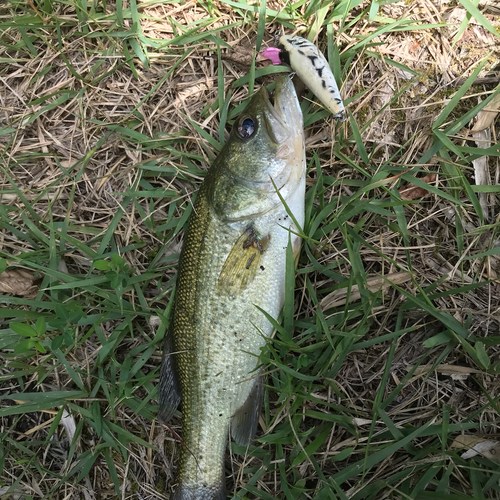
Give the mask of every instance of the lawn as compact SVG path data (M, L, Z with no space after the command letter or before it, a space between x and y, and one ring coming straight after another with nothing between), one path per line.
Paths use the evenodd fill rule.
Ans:
M341 89L349 117L344 123L335 122L295 76L304 116L308 167L304 239L293 288L289 286L282 318L260 358L268 375L258 437L248 449L230 443L226 464L228 498L269 500L500 499L500 217L500 151L495 119L500 106L500 6L476 0L338 1L259 2L198 0L168 1L4 0L0 12L0 499L168 499L174 486L175 465L180 448L181 412L166 427L157 423L157 384L163 341L171 316L178 258L194 195L251 93L263 85L270 87L286 66L272 66L257 51L274 44L275 33L297 33L315 42L327 57Z

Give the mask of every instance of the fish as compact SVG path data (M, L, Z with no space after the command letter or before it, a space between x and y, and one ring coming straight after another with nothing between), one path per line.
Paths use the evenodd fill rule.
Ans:
M347 117L342 99L335 78L325 57L313 43L302 37L295 35L282 35L279 39L279 48L271 47L267 48L262 54L272 61L274 65L282 63L289 65L291 68L320 101L333 115L333 117L341 121L345 121Z
M295 259L301 248L300 230L304 223L305 176L306 171L303 118L293 83L287 74L276 80L273 105L265 87L256 92L234 125L228 140L211 166L197 194L192 213L188 221L179 261L173 317L166 338L159 385L159 422L168 422L180 402L182 414L182 444L172 500L225 500L225 457L229 433L238 445L249 446L256 433L263 396L263 384L259 356L274 329L266 314L277 320L284 303L287 246L291 243Z

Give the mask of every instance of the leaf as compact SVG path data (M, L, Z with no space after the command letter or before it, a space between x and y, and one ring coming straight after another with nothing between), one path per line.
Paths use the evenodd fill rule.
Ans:
M448 329L435 335L427 339L423 343L424 348L432 348L441 345L445 343L449 343L453 338L452 334Z
M11 295L23 296L30 299L34 299L38 292L39 287L34 284L35 278L33 274L23 270L13 269L15 270L6 270L0 274L0 293L5 293Z
M476 254L464 257L464 260L469 260L496 255L500 255L500 246L496 246L486 251Z
M355 302L361 299L361 295L358 285L353 285L350 289L346 288L339 289L332 292L322 299L320 303L320 307L325 310L340 306L345 304L348 296L349 303ZM401 272L397 273L392 273L388 275L368 278L366 284L366 289L373 293L375 293L380 290L385 290L393 284L400 284L410 280L411 278L411 274L407 272Z
M11 322L9 325L12 330L22 336L30 338L38 336L37 335L37 333L34 328L27 324L18 322Z
M374 19L379 9L380 5L377 1L373 0L370 7L369 12L369 19L371 23Z
M109 270L111 269L111 265L108 261L104 260L98 260L94 262L94 267L99 270L106 271L104 270Z
M483 342L479 341L477 341L474 345L478 359L483 366L483 367L487 369L490 365L490 360L486 352L485 347Z
M399 193L402 200L411 200L420 199L426 197L429 193L429 191L423 188L412 183L407 183L404 188L399 190ZM434 181L436 177L436 174L429 174L421 179L422 182L429 183Z
M259 19L257 33L256 46L255 50L259 54L265 31L266 11L266 1L264 0L260 2L259 15Z
M60 422L63 426L65 429L69 443L73 440L76 430L76 425L74 417L70 414L68 412L66 409L63 409L62 416Z
M253 60L254 54L254 49L243 45L236 45L229 50L221 55L221 60L229 61L247 70L251 65ZM259 52L256 54L255 59L256 65L263 66L269 66L269 60Z
M470 374L476 374L485 373L482 371L471 367L465 366L445 364L440 364L434 368L438 373L442 373L444 375L451 376L452 379L457 380L463 380L467 379ZM434 365L427 364L425 365L421 365L415 368L413 376L417 377L428 374ZM412 364L406 367L406 371L411 371L414 367Z
M31 339L27 339L18 344L14 349L14 355L19 355L31 350L32 346L31 343L32 343Z
M492 125L497 115L500 111L500 92L491 100L487 107L479 112L477 116L477 120L473 127L471 131L472 134L484 130Z
M37 336L41 336L45 334L46 332L46 326L45 317L41 316L37 319L36 323L35 328Z
M58 335L52 340L51 345L51 350L54 351L58 349L62 346L64 339L63 335Z
M110 258L114 264L118 266L122 266L125 262L125 261L122 257L117 254L112 254L110 257Z
M467 451L461 455L461 459L468 459L478 455L485 457L498 462L500 459L500 442L493 440L486 440L485 436L469 435L460 435L454 440L450 446L450 449L467 449Z
M474 177L476 185L492 185L489 168L489 159L487 155L485 155L473 160L472 162L474 169ZM488 126L478 131L473 132L472 135L478 148L485 149L489 148L491 145L491 130ZM489 197L487 193L479 193L479 202L484 218L489 219ZM478 116L480 116L485 112L481 111ZM478 121L476 125L480 122Z
M44 346L39 342L35 342L34 346L37 350L39 352L43 354L45 354L47 352Z

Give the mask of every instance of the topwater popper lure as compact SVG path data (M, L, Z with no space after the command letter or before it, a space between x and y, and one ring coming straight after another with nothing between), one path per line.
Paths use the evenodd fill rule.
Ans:
M288 64L291 68L328 110L332 113L334 117L340 121L344 121L346 117L344 105L335 79L327 60L314 44L306 39L296 35L284 35L279 38L279 48L269 47L263 52L263 56L271 60L274 65L283 64Z

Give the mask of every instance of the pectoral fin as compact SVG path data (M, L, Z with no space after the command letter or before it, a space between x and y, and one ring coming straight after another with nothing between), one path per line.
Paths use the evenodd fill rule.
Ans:
M166 334L162 364L160 371L159 392L158 398L159 406L158 418L160 422L165 423L171 418L178 406L181 399L181 395L180 384L176 370L175 354L173 352L173 335L170 327Z
M235 442L242 446L248 446L255 436L262 406L263 392L263 384L260 376L255 382L246 401L236 412L233 417L231 424L231 434Z
M252 227L250 228L238 239L228 256L222 268L218 278L217 289L219 293L223 292L236 293L243 291L254 279L257 273L264 270L261 264L263 255L269 244L270 240L270 235L260 238Z

